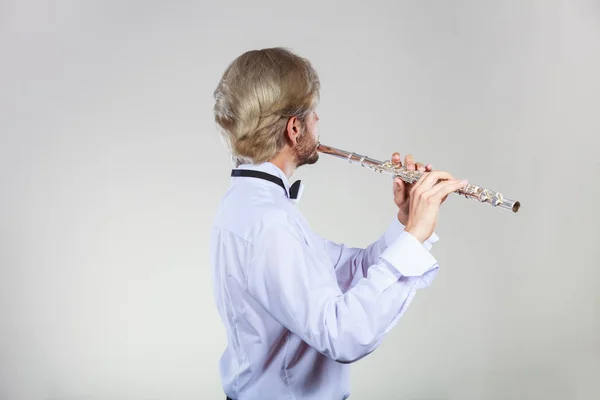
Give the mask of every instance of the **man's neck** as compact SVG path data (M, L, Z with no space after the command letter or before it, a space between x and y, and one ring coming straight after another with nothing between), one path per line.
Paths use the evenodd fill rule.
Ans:
M295 160L291 157L281 153L279 154L269 161L276 166L285 174L288 179L290 179L296 169L296 164Z

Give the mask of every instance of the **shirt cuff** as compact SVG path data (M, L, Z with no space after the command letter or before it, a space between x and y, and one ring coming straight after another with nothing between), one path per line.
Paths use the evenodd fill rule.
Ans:
M402 232L404 232L405 226L398 220L397 216L395 216L388 227L384 234L385 241L387 246L389 246L399 237ZM423 244L427 250L431 250L433 244L439 240L439 237L434 231L430 236Z
M439 236L434 232L432 232L432 233L428 239L423 243L423 246L425 246L427 250L431 250L433 244L439 240Z
M428 250L426 245L422 243L411 234L403 230L398 236L386 249L381 255L381 258L394 267L398 272L404 276L420 276L437 266L437 261Z

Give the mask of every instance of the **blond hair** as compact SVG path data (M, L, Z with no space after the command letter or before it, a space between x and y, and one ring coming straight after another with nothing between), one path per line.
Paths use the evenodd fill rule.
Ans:
M236 163L258 163L267 161L276 155L286 143L285 129L288 119L295 115L302 123L306 116L315 109L319 99L320 82L317 74L309 61L284 48L278 47L245 52L233 61L226 69L214 93L215 102L214 109L214 117L220 132Z

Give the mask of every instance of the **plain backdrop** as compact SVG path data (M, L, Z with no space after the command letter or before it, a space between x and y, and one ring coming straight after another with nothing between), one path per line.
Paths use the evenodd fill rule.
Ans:
M225 67L243 51L281 45L311 60L322 79L320 132L323 143L384 161L396 150L523 203L517 214L455 196L445 202L436 231L441 238L432 251L442 268L432 286L419 292L409 310L376 351L353 366L351 399L596 399L600 397L600 279L598 222L600 119L600 2L591 0L319 1L54 1L2 0L0 12L0 400L160 400L223 399L217 363L225 344L225 333L213 303L209 257L209 231L216 206L229 184L230 160L212 120L213 91ZM382 233L395 214L390 178L324 155L316 165L300 169L293 179L301 178L307 186L299 206L317 233L351 246L366 246Z

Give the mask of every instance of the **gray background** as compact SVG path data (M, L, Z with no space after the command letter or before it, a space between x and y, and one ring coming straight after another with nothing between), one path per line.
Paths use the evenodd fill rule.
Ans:
M69 1L43 2L3 0L0 9L0 400L152 400L223 399L216 363L225 345L225 334L213 304L208 251L210 226L217 203L228 186L231 164L212 121L212 93L226 65L245 50L282 45L312 60L323 82L320 129L323 143L384 160L396 150L523 202L518 215L454 196L444 205L437 230L441 238L433 251L443 268L431 287L419 293L410 309L378 350L352 367L352 399L597 399L600 395L600 311L598 251L600 8L599 1L421 1L315 2ZM316 232L348 245L365 246L381 234L395 213L389 178L324 155L317 165L297 171L307 186L300 206Z

